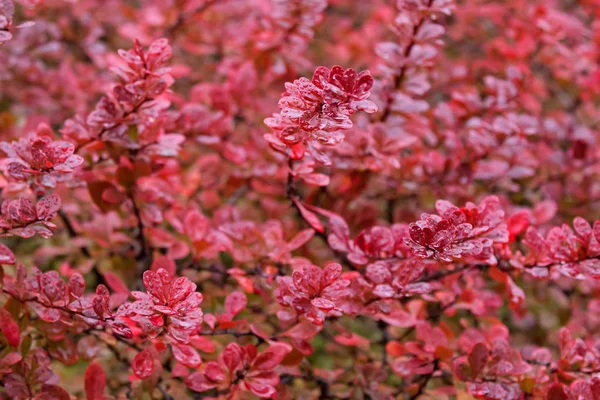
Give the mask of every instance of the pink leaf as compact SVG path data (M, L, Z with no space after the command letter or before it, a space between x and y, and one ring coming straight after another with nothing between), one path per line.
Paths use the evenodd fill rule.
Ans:
M532 222L536 225L540 225L545 223L551 220L555 216L558 209L556 203L552 200L545 200L537 204L536 204L532 211Z
M170 257L166 256L158 256L153 262L151 268L151 270L156 272L158 269L162 268L166 270L169 274L169 275L174 276L176 273L176 265L175 263Z
M225 300L225 309L228 316L232 318L238 314L246 308L247 303L247 299L246 295L242 292L236 291L228 295Z
M103 274L105 280L108 285L114 292L129 295L129 290L120 278L112 272L108 271Z
M257 396L263 398L271 398L276 392L275 388L272 386L260 383L249 381L245 381L245 383L248 387L251 392Z
M312 174L307 174L301 175L301 177L307 184L315 186L325 186L329 185L330 181L330 179L327 175L319 173L310 173Z

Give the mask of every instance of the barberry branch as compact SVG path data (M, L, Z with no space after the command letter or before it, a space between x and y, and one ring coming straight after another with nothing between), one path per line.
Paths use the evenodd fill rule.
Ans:
M433 375L437 372L438 366L438 360L436 359L433 364L433 370L422 378L417 390L415 394L411 396L406 396L410 400L417 400L424 392L428 384L433 377Z
M138 241L140 249L136 256L136 260L138 261L138 276L142 276L143 272L149 269L152 264L153 259L152 252L151 248L149 248L148 242L144 232L144 226L142 216L139 208L136 203L134 194L131 192L128 194L132 204L132 208L137 221Z

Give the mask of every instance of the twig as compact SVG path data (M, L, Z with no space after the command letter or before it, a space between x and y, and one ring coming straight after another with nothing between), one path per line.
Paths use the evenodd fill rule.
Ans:
M135 201L134 197L133 192L129 192L129 196L132 203L133 210L137 220L138 237L138 241L140 245L140 252L136 255L136 259L138 262L138 276L142 276L143 272L149 269L152 263L152 253L149 249L148 243L144 233L144 227L142 218L141 213Z
M235 204L248 190L248 186L249 185L245 184L241 186L233 193L233 195L227 199L226 204L231 205Z
M24 303L38 303L44 307L57 310L62 311L72 316L79 316L83 318L92 319L104 322L107 320L114 320L114 317L110 316L103 317L99 317L86 315L81 312L76 311L69 308L54 305L50 305L43 303L37 298L21 298L14 295L6 289L2 289L2 293L7 295L19 302Z
M162 386L163 380L164 382L163 378L160 378L157 384L157 388L163 397L164 400L173 400L173 397L167 393L165 389Z
M437 358L434 362L433 368L432 372L426 375L420 384L418 388L418 390L414 395L409 397L410 400L415 400L420 396L422 395L427 385L433 376L433 375L437 370L438 366L438 362Z
M382 334L380 341L381 346L382 344L382 357L383 367L387 366L388 362L388 356L386 347L389 342L391 337L388 331L389 324L382 320L378 320L377 325Z

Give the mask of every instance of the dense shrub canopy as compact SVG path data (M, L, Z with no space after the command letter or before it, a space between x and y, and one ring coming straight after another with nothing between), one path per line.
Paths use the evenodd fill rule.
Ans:
M600 89L600 0L137 0L0 0L0 398L17 400L120 399L490 399L600 400Z

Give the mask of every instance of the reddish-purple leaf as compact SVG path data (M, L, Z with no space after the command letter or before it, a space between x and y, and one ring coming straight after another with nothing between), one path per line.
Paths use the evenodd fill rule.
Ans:
M55 217L60 209L61 205L61 200L57 195L53 194L42 198L38 202L36 206L37 218L40 220L49 220Z
M36 394L33 400L69 400L72 398L67 391L59 386L53 385L43 384L40 393Z
M473 346L468 356L468 360L470 368L472 378L476 379L486 365L489 355L489 351L487 347L484 343L478 343Z
M94 361L86 368L84 384L85 386L86 400L104 400L104 390L106 383L106 375L104 371L100 365Z

